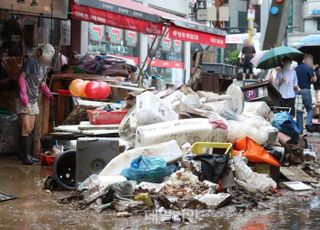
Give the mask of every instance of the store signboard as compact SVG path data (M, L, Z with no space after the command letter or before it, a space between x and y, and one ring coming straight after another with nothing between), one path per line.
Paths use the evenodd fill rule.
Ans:
M38 5L36 6L31 6L32 0L26 0L22 1L18 0L0 0L0 9L3 9L12 10L15 12L23 13L33 15L37 15L41 14L45 16L51 17L51 14L54 18L67 19L68 5L69 1L67 0L37 0ZM51 5L52 3L53 10L51 13Z
M216 35L188 29L172 25L169 29L169 36L171 39L184 41L188 42L192 42L196 43L209 45L217 47L224 48L226 47L226 43L225 38L224 36Z

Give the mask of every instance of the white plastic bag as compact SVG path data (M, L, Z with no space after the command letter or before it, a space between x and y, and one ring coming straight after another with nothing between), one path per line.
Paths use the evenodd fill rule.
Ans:
M272 179L263 174L261 174L254 172L247 166L243 160L241 155L240 155L233 158L234 165L236 174L236 179L241 181L248 185L250 187L254 188L263 193L268 191L272 188L277 188L277 186L276 182Z
M260 145L264 145L268 142L270 144L274 143L276 141L277 131L276 129L272 127L270 123L263 118L262 117L253 115L249 116L245 115L241 115L239 121L235 121L231 120L227 121L228 125L228 141L230 142L234 142L235 140L243 138L247 136L254 140L254 141Z

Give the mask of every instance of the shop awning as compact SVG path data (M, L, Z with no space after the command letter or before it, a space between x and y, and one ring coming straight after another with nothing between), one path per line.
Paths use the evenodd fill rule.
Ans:
M195 22L190 21L181 17L152 8L131 0L75 0L71 7L72 11L72 18L87 21L99 24L103 24L116 27L135 31L147 34L161 35L166 24L169 28L169 37L173 39L184 41L204 44L224 48L226 44L225 39L226 33L222 30L215 29Z

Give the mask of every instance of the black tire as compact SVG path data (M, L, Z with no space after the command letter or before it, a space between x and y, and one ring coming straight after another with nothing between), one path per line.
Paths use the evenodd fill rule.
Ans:
M57 157L54 163L53 172L53 177L57 184L62 188L69 191L76 190L75 171L76 173L76 151L72 150L61 153L58 157Z

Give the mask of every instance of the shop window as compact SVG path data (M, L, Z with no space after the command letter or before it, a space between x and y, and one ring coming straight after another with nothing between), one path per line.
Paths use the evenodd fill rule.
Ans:
M101 25L97 25L89 22L89 39L88 52L98 52L104 54L109 54L119 56L127 57L131 57L137 65L138 64L139 50L139 34L133 31L125 30L118 28Z
M182 41L172 40L168 37L164 38L156 52L155 59L151 63L149 70L149 75L160 75L164 81L169 83L180 84L184 82L184 74L185 76L184 67L184 58L183 53L184 49L184 45ZM156 36L149 35L148 43L148 47L152 46L152 43Z

